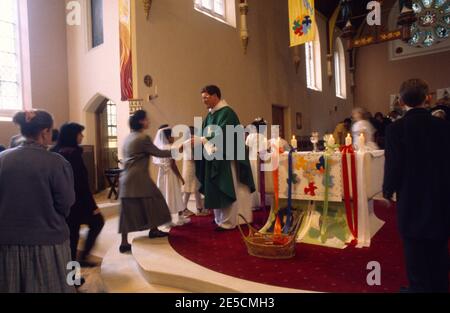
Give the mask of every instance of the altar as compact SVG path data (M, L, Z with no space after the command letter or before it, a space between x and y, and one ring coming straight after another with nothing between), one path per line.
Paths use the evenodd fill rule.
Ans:
M375 214L373 206L374 197L382 192L384 168L384 150L375 151L355 151L351 156L339 151L327 155L327 169L325 169L325 152L304 152L284 153L279 155L279 166L277 175L266 175L266 188L279 197L279 209L273 205L268 221L260 232L272 232L274 227L277 216L282 217L286 213L286 209L292 210L292 215L305 214L297 236L297 242L343 249L350 245L354 245L358 248L370 247L371 240L384 224ZM277 177L277 184L273 183ZM292 187L289 195L289 186Z

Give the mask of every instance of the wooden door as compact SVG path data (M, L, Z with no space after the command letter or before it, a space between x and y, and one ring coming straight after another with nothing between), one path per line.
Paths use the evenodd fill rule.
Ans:
M278 125L279 127L279 136L282 138L286 139L285 135L285 127L284 110L285 110L283 107L274 105L272 108L272 125Z

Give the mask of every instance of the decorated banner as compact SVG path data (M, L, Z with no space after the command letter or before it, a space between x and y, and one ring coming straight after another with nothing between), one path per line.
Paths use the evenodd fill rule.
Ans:
M314 0L289 0L289 11L291 47L303 44L307 42L314 41L315 37L315 13Z
M120 35L120 59L121 73L120 71L121 79L121 101L127 101L133 98L133 81L132 58L132 43L131 20L131 9L130 0L119 0L119 15L120 29L119 27Z
M303 200L324 201L327 188L328 201L337 202L342 202L342 156L339 152L330 155L328 160L329 172L326 176L326 167L324 153L293 153L292 160L293 165L292 182L292 199ZM288 199L289 193L288 183L289 179L289 165L288 154L286 153L280 156L279 175L278 173L279 183L279 197L283 199Z

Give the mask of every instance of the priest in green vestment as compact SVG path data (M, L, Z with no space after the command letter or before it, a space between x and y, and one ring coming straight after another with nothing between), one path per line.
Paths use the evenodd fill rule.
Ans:
M255 185L249 160L249 156L244 139L237 136L244 136L243 132L232 132L233 140L227 139L227 126L232 127L241 126L238 116L230 106L221 97L221 90L216 86L207 86L202 91L202 99L209 112L203 123L203 133L201 141L204 151L200 160L196 160L196 175L201 184L200 191L205 197L205 208L213 209L218 231L234 229L238 224L244 222L238 218L239 214L243 215L248 222L252 222L252 200L251 195L255 190ZM222 141L222 145L216 143Z

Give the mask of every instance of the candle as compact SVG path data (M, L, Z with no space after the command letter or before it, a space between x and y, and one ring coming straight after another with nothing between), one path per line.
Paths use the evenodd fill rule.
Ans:
M329 135L328 139L328 143L327 141L329 147L331 147L335 145L335 140L333 135Z
M345 145L347 146L351 146L353 142L352 143L352 138L350 134L351 133L348 133L346 138L345 139Z
M360 149L364 147L365 145L365 137L363 133L361 133L359 137L359 147Z
M298 140L297 142L296 137L294 134L293 137L291 141L291 146L295 149L297 149L298 145Z
M159 86L155 85L155 95L158 95L158 87Z

